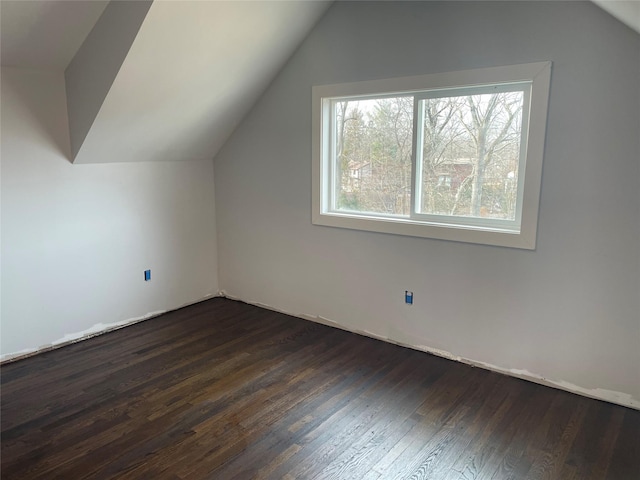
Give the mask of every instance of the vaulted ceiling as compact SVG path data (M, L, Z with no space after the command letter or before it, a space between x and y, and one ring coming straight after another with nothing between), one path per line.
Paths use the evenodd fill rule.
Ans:
M36 1L0 0L0 54L2 66L11 66L23 68L43 69L64 71L107 6L108 1L70 1L42 0Z
M55 1L31 2L2 0L2 66L11 66L65 70L72 162L79 163L200 160L213 158L221 146L329 6L329 1L162 1L113 2Z
M152 161L179 161L212 158L332 2L331 0L181 1L42 1L0 0L2 66L65 71L70 132L70 160L77 163ZM640 33L640 2L593 0Z

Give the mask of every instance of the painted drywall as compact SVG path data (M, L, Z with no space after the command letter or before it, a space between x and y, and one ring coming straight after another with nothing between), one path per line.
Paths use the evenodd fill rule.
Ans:
M515 374L526 372L529 377L638 408L640 404L640 146L640 61L640 35L588 2L336 2L215 158L220 286L228 295L308 318L327 319L347 329L437 352ZM536 251L528 251L331 228L311 225L311 87L316 85L552 60L553 66ZM414 291L414 306L404 305L404 290Z
M64 74L3 67L1 83L1 153L1 273L2 295L0 330L0 354L2 358L65 341L153 313L172 309L218 293L217 275L213 168L212 161L176 163L147 163L88 165L72 165L67 159L69 149L64 78ZM144 282L144 269L152 269L152 281Z
M640 33L640 3L636 0L591 0L597 5L633 29Z
M0 59L3 66L49 69L59 71L64 70L71 61L109 2L105 0L77 1L53 0L1 0L0 5Z
M141 26L152 4L152 0L130 2L110 2L85 40L65 70L65 79L71 152L71 159L75 159L103 104Z
M329 2L273 1L242 2L222 1L190 1L184 2L156 1L150 8L95 118L74 159L76 163L203 160L211 159L327 8ZM119 32L111 28L102 40L105 52L112 49L113 36ZM113 6L123 10L128 2L113 2L106 10L98 25ZM90 57L93 62L100 60L101 54Z

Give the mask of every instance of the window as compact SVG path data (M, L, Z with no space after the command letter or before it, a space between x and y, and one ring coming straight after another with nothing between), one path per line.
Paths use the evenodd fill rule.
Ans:
M528 249L535 249L538 209L551 63L546 62L457 72L313 87L313 224Z

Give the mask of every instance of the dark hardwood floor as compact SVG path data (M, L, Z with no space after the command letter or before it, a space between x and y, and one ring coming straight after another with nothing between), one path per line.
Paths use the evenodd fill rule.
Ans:
M582 397L229 300L214 299L104 335L1 367L1 471L3 479L80 479L84 478L153 479L451 479L595 479L640 480L640 415L638 411Z

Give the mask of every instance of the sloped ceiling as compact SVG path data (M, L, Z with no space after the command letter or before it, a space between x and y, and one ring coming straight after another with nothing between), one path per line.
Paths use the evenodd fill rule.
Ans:
M67 96L67 104L71 157L76 160L114 82L152 4L152 0L126 2L122 1L110 2L65 71L65 85ZM102 145L101 153L111 152L111 145ZM131 123L134 119L129 118L126 123ZM83 151L88 152L86 146Z
M95 24L109 2L103 1L15 0L0 0L1 26L0 53L2 66L54 70L60 71L65 69Z
M106 7L88 37L88 45L76 45L77 54L67 68L66 74L73 163L86 163L161 161L180 161L212 158L297 47L330 5L330 1L157 1L151 4L135 35L131 35L132 20L125 28L118 28L113 18L130 19L129 11L144 2L113 2ZM53 14L48 2L40 2L40 14L30 17L47 17L59 24L73 25L74 17L68 9L88 2L57 2L60 14ZM33 46L23 36L22 47L3 50L3 59L25 55L29 49L42 52L44 39ZM2 44L5 40L4 25L16 20L23 2L13 2L8 9L2 0ZM123 49L122 37L131 37L131 45ZM64 28L56 28L51 37L63 36ZM14 60L6 65L33 67ZM45 66L56 69L60 64L60 59ZM85 15L80 23L90 23L89 15ZM49 38L49 43L55 43L55 38Z
M2 65L66 71L71 137L71 160L77 163L156 161L180 161L212 158L297 47L333 1L303 0L216 1L162 0L140 2L0 0ZM640 33L640 1L593 0L597 4ZM117 20L119 16L128 20L127 26ZM138 11L130 16L129 8Z
M256 2L173 2L157 1L152 4L128 53L82 144L76 151L74 162L177 161L211 159L326 9L327 2L260 1ZM68 88L67 93L70 101L74 93Z
M591 0L596 4L622 22L636 31L640 33L640 0Z

